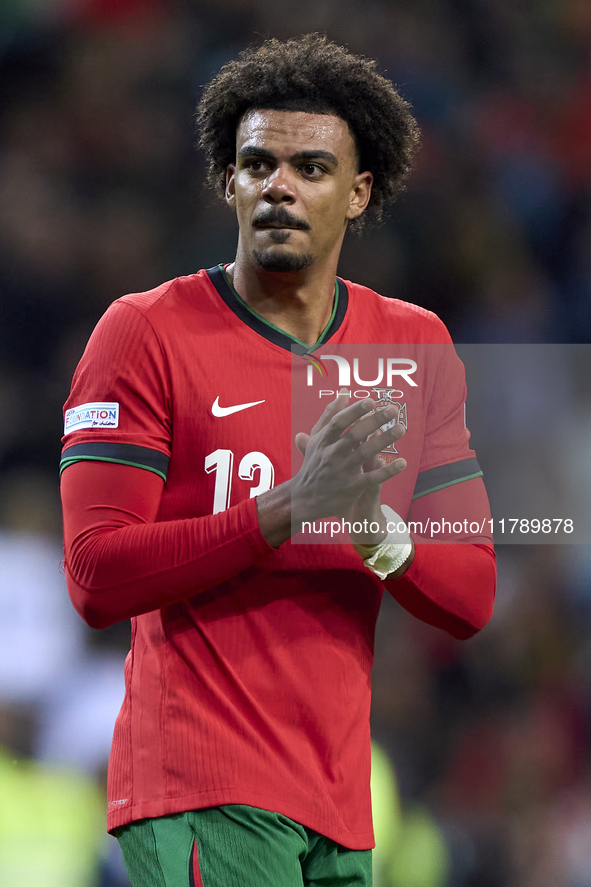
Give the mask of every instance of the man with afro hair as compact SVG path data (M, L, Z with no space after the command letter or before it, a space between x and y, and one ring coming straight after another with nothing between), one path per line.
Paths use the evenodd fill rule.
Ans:
M454 518L488 514L485 489L464 423L464 371L455 355L442 363L436 355L452 350L448 333L434 314L336 277L338 259L347 227L378 220L404 186L419 135L408 105L370 61L313 34L285 41L269 40L224 66L204 91L196 115L210 182L238 217L238 244L234 260L120 299L109 308L93 333L76 373L65 411L62 487L67 583L74 606L96 629L132 617L132 646L125 668L126 694L115 729L109 772L108 828L119 838L133 887L301 887L305 885L367 885L371 884L370 682L375 624L384 587L413 615L460 638L470 637L491 618L495 577L494 553L487 533L464 532L463 545L418 545L401 518L424 519L427 504ZM314 427L290 433L291 378L312 378L330 356L339 366L338 347L406 343L399 375L364 392L337 385ZM336 545L310 544L303 530L339 515L346 538ZM415 360L417 345L436 347Z

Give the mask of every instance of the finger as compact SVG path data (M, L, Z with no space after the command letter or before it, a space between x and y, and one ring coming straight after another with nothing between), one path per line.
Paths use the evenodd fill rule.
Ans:
M361 467L363 472L365 473L381 467L385 462L382 458L380 453L371 457L364 462Z
M404 426L397 421L399 416L399 410L397 405L391 405L365 416L356 421L342 436L354 441L361 442L373 436L375 432L382 434L395 427L397 428L397 433L395 439L402 437L406 430Z
M374 469L380 468L384 464L381 459L380 454L372 457L362 464L362 468L363 472L368 472ZM376 430L370 435L368 439L372 439L382 434L381 430Z
M336 414L346 408L350 402L350 394L349 390L345 388L341 388L335 399L328 404L320 418L312 428L311 434L315 434L327 426Z
M380 452L390 445L402 438L405 433L405 428L398 423L385 431L372 436L362 441L354 448L353 453L363 464L374 457L377 457ZM343 437L344 441L348 435L344 435Z
M377 456L370 457L370 459L363 463L362 468L363 472L366 473L378 468L383 464L382 460L378 454Z
M349 428L341 437L340 441L335 444L339 451L348 449L359 450L356 455L365 459L369 459L391 444L403 437L406 432L406 428L399 423L392 424L383 431L379 430L375 433L375 425L371 433L367 433L368 427L367 419L362 419ZM371 421L376 419L372 416L366 418Z
M398 458L392 462L386 464L382 463L382 467L371 471L364 474L364 480L369 487L381 485L387 480L401 473L407 466L406 460L402 458Z
M302 455L305 455L307 445L311 435L301 432L296 434L295 439L295 443L297 448Z
M376 403L370 398L366 398L342 409L333 415L327 427L327 441L331 442L339 439L345 431L355 424L362 417L373 412ZM376 430L376 424L374 420L372 429L366 431L364 437L367 437L370 432ZM363 439L359 436L359 440Z

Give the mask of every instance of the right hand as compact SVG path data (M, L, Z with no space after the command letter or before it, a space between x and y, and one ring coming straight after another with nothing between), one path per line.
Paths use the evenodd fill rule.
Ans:
M379 489L384 482L404 470L407 462L401 457L387 464L379 458L380 451L400 438L406 430L400 423L383 432L379 432L379 427L398 415L398 407L394 405L375 412L375 401L368 398L349 405L349 392L341 390L334 401L329 404L309 435L301 433L296 436L296 444L304 456L304 462L291 482L292 521L313 520L324 517L345 515L357 500L369 502L379 501Z

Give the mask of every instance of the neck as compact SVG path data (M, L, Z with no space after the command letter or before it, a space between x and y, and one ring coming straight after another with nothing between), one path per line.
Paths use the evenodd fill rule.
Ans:
M252 261L245 261L239 246L235 262L225 270L241 298L262 317L292 336L309 345L313 345L318 339L328 323L333 310L335 291L336 263L324 264L322 268L316 268L314 264L302 272L290 273L264 271Z

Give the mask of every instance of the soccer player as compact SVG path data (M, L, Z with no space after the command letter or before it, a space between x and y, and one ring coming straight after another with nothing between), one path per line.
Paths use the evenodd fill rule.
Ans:
M491 616L496 575L491 540L477 535L460 545L415 545L408 534L391 539L381 501L382 486L402 517L419 516L428 501L450 511L486 509L486 495L464 423L465 386L458 359L449 370L426 369L422 380L430 392L405 424L395 403L376 413L374 400L337 394L313 427L296 435L302 466L291 471L290 388L292 345L303 357L323 347L362 343L450 344L448 332L434 314L335 277L346 227L379 215L404 184L418 132L407 104L369 60L351 54L316 34L283 42L271 40L228 63L205 90L197 113L212 182L237 216L239 236L235 261L117 300L97 325L77 370L65 412L62 487L67 577L73 604L90 625L98 628L132 617L132 645L125 667L126 695L115 728L109 775L108 828L118 836L134 886L289 887L305 884L370 885L373 838L370 802L370 678L375 623L384 587L412 614L463 639L477 632ZM370 521L370 534L339 545L292 544L294 526L336 515ZM386 458L396 441L405 454Z

